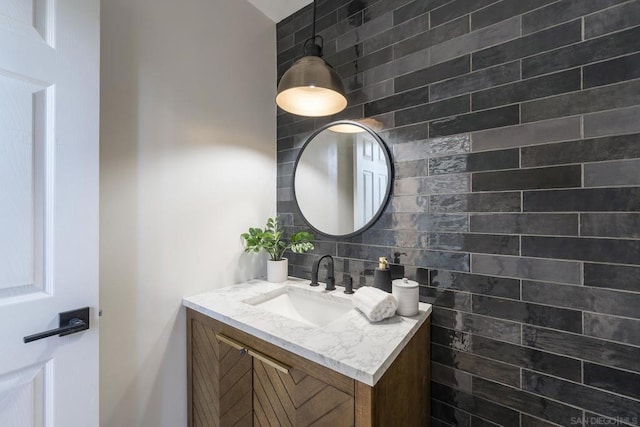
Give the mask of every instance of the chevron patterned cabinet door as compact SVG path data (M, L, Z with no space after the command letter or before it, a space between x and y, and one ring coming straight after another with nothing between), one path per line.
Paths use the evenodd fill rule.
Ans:
M188 368L189 372L190 418L189 426L196 427L251 426L253 419L252 396L252 357L216 339L215 331L208 325L192 317L189 321L190 334L188 335L191 354Z
M254 359L253 381L254 385L253 401L254 405L254 425L259 426L336 426L354 426L354 399L353 395L340 390L300 370L294 368L290 369L288 374L281 372L270 366Z

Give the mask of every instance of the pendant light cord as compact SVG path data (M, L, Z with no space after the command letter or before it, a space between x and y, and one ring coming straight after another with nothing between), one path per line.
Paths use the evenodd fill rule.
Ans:
M303 51L305 56L312 56L323 57L323 50L324 40L321 36L316 35L316 0L313 0L313 13L312 32L312 36L306 40L303 46ZM317 42L318 39L320 43Z
M315 39L316 33L316 0L314 0L313 3L313 14L312 33L312 38Z

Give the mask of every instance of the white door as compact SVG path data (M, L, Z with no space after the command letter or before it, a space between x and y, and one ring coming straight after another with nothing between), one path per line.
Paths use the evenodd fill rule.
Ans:
M97 322L98 286L98 162L99 50L99 0L0 0L0 427L54 426L59 427L86 427L98 425L98 337ZM91 329L63 337L55 336L25 344L22 337L58 327L58 313L84 307L90 307Z
M388 179L388 170L386 162L386 158L378 142L365 133L360 134L355 134L357 139L354 157L356 179L355 180L355 194L354 201L355 207L354 212L355 230L367 224L377 212L385 198Z

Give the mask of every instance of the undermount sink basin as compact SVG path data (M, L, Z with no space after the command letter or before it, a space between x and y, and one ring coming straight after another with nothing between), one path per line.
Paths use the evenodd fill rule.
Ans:
M321 327L337 319L354 308L350 300L333 296L327 293L321 293L289 286L284 287L246 300L243 302L281 316L316 327Z

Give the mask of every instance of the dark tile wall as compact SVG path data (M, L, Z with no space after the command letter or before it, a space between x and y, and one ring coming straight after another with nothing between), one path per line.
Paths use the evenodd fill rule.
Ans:
M335 255L338 272L351 274L358 285L370 284L378 256L397 257L404 267L404 275L421 282L421 300L433 303L432 358L433 426L523 426L615 424L638 425L640 418L640 0L319 0L318 27L325 40L325 58L338 70L348 91L349 108L335 117L311 119L278 112L278 212L291 231L305 226L297 212L291 191L293 163L300 147L313 130L333 119L374 117L385 126L380 133L392 151L396 174L392 199L379 221L362 235L348 239L318 238L317 249L310 255L289 254L291 274L308 278L312 262L322 253ZM311 7L307 7L277 24L279 75L301 54L303 41L311 34Z

